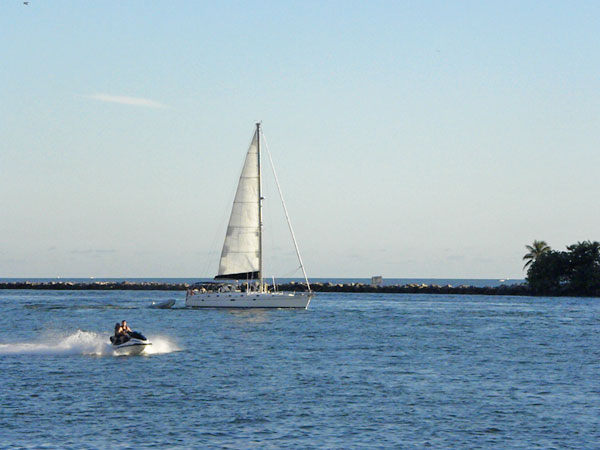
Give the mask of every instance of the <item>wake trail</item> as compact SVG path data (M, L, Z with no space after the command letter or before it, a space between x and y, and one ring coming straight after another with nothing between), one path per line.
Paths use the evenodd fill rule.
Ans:
M159 354L164 354L174 352L181 351L181 349L171 338L163 336L148 336L148 339L152 342L151 346L146 347L144 354L150 354L148 355Z
M78 330L74 333L69 335L63 335L47 336L36 341L11 343L0 343L0 356L9 355L67 355L110 356L117 356L114 351L107 334ZM142 355L149 355L170 353L181 350L174 341L167 337L161 336L152 337L148 336L153 345L147 347Z

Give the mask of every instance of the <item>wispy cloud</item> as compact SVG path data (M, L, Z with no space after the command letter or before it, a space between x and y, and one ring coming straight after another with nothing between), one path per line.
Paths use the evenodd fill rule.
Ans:
M133 106L138 106L150 108L167 108L168 106L156 101L149 99L137 97L121 96L107 94L101 93L96 93L98 94L86 95L85 97L90 99L104 102L115 103Z
M116 250L112 249L74 249L76 250L71 250L70 253L74 255L89 255L97 257L102 255L116 253Z

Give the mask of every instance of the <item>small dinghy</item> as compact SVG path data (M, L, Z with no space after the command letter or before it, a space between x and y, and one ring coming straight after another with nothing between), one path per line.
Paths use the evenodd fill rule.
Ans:
M161 302L154 302L153 301L149 308L156 309L168 309L172 308L175 304L176 300L172 299Z
M115 336L111 336L110 338L113 349L116 355L124 355L129 356L141 354L145 350L147 346L152 345L148 339L140 333L132 330L128 335L117 338Z

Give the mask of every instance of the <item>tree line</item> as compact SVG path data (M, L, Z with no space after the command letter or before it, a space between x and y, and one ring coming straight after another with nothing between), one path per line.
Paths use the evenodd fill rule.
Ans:
M567 246L565 251L552 250L545 241L534 241L532 245L526 245L528 251L523 258L526 262L524 267L527 271L526 281L534 294L543 295L600 296L600 242L590 240Z

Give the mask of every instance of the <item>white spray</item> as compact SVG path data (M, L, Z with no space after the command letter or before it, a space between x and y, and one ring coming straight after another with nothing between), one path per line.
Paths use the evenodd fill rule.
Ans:
M19 354L44 355L80 355L103 356L115 356L107 334L78 330L74 333L69 335L60 335L48 336L37 341L9 343L0 343L0 356L4 355ZM147 336L153 345L146 347L144 354L162 354L181 350L170 338L159 336L153 337Z

